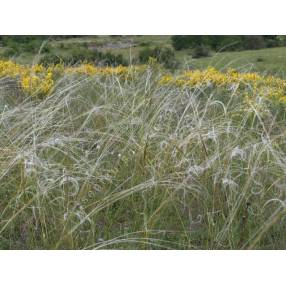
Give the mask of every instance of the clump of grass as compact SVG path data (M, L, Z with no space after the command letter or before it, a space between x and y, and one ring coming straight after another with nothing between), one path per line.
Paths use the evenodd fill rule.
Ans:
M104 248L131 249L233 249L255 248L272 249L285 247L284 236L286 232L284 225L286 170L284 109L262 99L253 91L253 101L245 101L239 89L227 90L212 86L197 88L160 85L160 69L147 69L143 75L126 80L114 75L107 76L97 75L92 76L66 75L59 79L50 96L41 100L23 97L12 90L1 89L0 142L1 157L0 164L0 248L21 249L100 249Z

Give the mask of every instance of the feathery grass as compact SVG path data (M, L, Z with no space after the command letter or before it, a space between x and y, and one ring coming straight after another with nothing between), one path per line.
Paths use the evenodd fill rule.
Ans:
M58 80L49 97L39 99L24 96L12 81L3 78L0 83L0 157L0 248L5 249L228 249L271 249L284 248L286 229L284 224L286 175L285 138L284 107L263 99L253 89L253 101L245 101L242 93L238 88L228 89L208 85L194 88L160 85L161 71L155 68L147 68L145 72L130 79L123 79L116 75L64 75Z

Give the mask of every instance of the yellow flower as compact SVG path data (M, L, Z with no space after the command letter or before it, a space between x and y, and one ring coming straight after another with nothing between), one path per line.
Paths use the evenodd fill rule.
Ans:
M150 57L149 65L145 65L125 67L121 66L113 67L99 67L89 63L84 63L80 65L72 67L66 67L62 64L52 65L45 67L39 64L31 66L20 65L12 61L0 60L0 77L10 77L20 81L20 85L25 93L32 95L47 95L52 89L54 85L54 79L64 74L83 74L87 76L118 76L126 80L131 79L140 74L145 72L148 66L152 65L153 67L157 66L156 60ZM285 103L286 91L286 80L272 76L263 76L256 73L242 73L230 68L225 72L220 71L211 66L204 70L192 70L184 71L176 76L169 74L163 75L159 81L159 85L173 85L179 87L187 87L194 88L211 84L218 87L227 88L232 87L234 83L242 92L267 98L271 100L278 100Z

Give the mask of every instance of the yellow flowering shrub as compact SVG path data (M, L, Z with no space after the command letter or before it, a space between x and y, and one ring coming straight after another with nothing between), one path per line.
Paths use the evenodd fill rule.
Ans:
M44 94L45 95L49 93L52 88L54 84L53 76L52 72L48 72L44 74L41 74L41 76L34 74L27 74L22 76L21 79L21 86L23 90L24 91L28 94L33 96L34 95Z
M119 76L125 79L136 78L148 68L153 62L151 58L149 65L141 65L126 67L122 66L112 67L99 67L89 63L84 63L78 66L66 67L62 64L52 65L46 67L42 65L38 64L31 66L20 65L12 61L8 61L0 60L0 77L8 77L16 79L24 92L32 96L44 96L50 93L54 85L56 78L66 74L80 74L90 76ZM194 88L211 85L227 88L235 84L240 88L247 90L251 90L252 94L266 97L271 100L277 100L286 104L286 80L272 76L263 76L256 73L242 73L232 69L222 72L212 67L202 70L193 70L183 71L179 74L175 76L171 74L166 74L162 76L158 83L160 86L171 85L181 88L187 87Z
M41 65L34 65L30 67L28 66L20 65L14 62L10 61L0 61L0 77L8 77L18 79L20 86L24 92L30 95L38 95L40 94L47 95L52 88L54 84L53 75L53 70L47 69Z
M272 100L277 100L281 102L286 102L286 80L272 76L263 76L256 73L241 73L233 69L230 69L225 72L219 71L212 67L210 67L204 70L195 70L183 71L180 75L174 76L168 74L163 76L158 84L165 85L173 85L179 87L187 87L196 88L210 84L220 87L224 87L228 88L234 84L236 84L241 88L250 88L253 94L266 97Z
M121 66L113 67L98 67L88 63L85 64L79 65L80 66L70 67L66 68L65 71L67 73L74 73L90 75L119 75L126 74L130 68Z

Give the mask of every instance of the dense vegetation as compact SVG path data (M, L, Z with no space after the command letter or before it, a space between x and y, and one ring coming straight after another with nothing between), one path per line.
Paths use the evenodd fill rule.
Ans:
M192 48L200 46L207 46L216 51L220 51L222 50L226 51L243 50L248 50L266 48L280 46L285 44L283 37L275 36L264 36L260 35L256 36L217 36L219 35L211 36L182 36L178 35L176 36L172 36L172 43L173 47L177 50Z
M5 249L96 249L105 248L128 249L270 249L285 248L285 174L286 170L285 145L285 80L272 76L241 72L231 69L223 72L215 69L181 71L172 75L152 58L147 65L124 67L100 67L89 64L70 66L58 65L44 66L38 65L26 66L4 61L0 65L1 84L0 109L1 150L0 173L0 248Z
M175 54L173 50L170 48L162 48L156 47L152 49L148 48L142 49L139 53L139 63L148 63L150 59L151 58L155 59L157 62L163 64L164 67L167 68L173 69L177 67L178 63L175 58Z
M143 63L147 63L151 56L161 63L167 68L173 69L182 64L182 59L177 59L183 55L186 57L190 56L194 59L204 57L211 56L213 52L249 50L267 48L285 45L285 36L171 36L129 36L90 36L86 37L82 36L0 36L0 57L6 59L13 58L20 59L21 62L29 63L36 56L38 61L46 65L59 63L74 64L86 61L95 63L98 65L109 65L113 66ZM133 49L129 50L129 45Z

